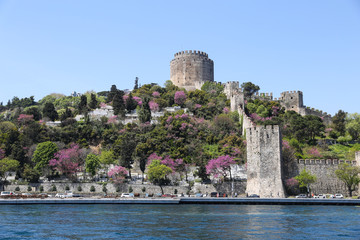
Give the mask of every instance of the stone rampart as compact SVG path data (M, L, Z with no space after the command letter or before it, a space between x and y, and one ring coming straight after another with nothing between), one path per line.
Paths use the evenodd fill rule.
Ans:
M300 174L303 169L305 169L317 177L317 181L311 185L311 189L312 193L317 194L331 194L340 193L344 195L344 196L348 196L348 192L345 184L340 180L336 177L335 172L338 168L339 164L344 163L344 162L352 165L356 165L359 163L356 161L345 160L331 159L301 159L297 160L295 165L294 163L292 168L285 169L286 173L286 178L291 178L295 177ZM357 191L352 194L357 194Z

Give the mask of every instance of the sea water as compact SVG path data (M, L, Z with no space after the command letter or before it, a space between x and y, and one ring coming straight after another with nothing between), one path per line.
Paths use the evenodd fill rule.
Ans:
M0 206L0 239L360 239L360 208L352 206L321 206L237 205L114 205L6 205Z

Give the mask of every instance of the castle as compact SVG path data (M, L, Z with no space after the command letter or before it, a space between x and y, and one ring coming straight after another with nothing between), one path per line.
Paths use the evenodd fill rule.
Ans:
M285 167L282 157L282 140L280 127L276 125L268 126L257 126L245 112L245 95L238 82L228 82L224 84L224 91L228 99L230 99L231 111L237 111L239 114L243 133L246 137L247 143L247 179L246 194L256 194L262 197L268 197L272 198L276 197L283 198L286 194L284 184L285 180L297 176L301 170L305 168L318 177L318 182L313 186L313 190L319 193L328 193L332 191L341 192L346 192L346 188L342 182L333 175L339 163L345 162L334 159L330 159L316 160L312 159L306 160L299 160L289 163ZM214 81L213 72L214 74L213 61L209 59L207 53L186 51L175 54L175 58L171 62L171 80L174 85L190 90L200 89L202 85L205 81ZM303 116L310 115L321 117L326 124L331 123L331 115L324 112L307 107L303 105L303 93L300 91L287 91L281 93L280 98L273 98L273 93L256 93L252 98L261 100L276 101L286 110L291 110L296 112ZM355 166L360 164L360 152L357 152L355 161L345 161Z

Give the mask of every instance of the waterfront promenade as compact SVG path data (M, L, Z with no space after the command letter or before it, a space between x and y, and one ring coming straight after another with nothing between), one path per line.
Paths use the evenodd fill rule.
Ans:
M181 198L67 198L61 199L57 198L35 199L27 198L29 199L0 199L0 205L19 205L42 204L177 204L223 204L246 205L354 205L360 205L360 199L310 199L282 198L196 198L185 197Z

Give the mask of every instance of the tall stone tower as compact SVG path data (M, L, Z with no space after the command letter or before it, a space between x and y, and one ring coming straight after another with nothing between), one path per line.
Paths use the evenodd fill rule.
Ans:
M282 180L282 166L281 143L281 133L278 125L261 126L251 127L246 129L247 151L247 188L246 190L247 194L256 194L263 198L285 198L285 193Z
M214 64L212 60L207 57L209 56L205 52L188 50L190 51L184 51L174 54L174 59L170 63L170 79L174 85L179 87L184 88L189 91L201 88L202 84L206 81L214 81Z

